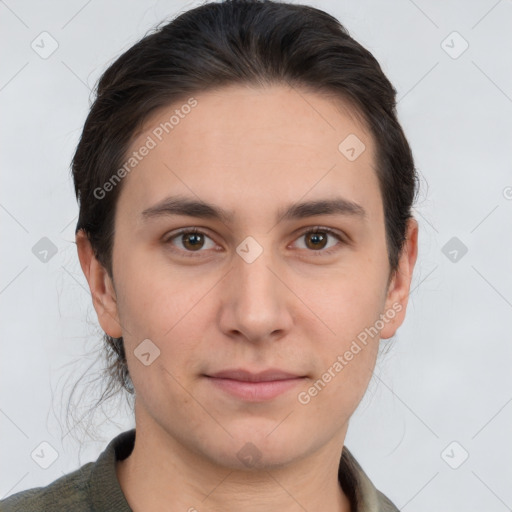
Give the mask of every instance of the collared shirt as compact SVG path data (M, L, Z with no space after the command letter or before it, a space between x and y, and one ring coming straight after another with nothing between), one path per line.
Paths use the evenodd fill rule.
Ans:
M0 501L0 512L55 512L59 511L84 512L132 512L119 483L116 472L116 461L128 457L133 450L135 439L135 429L124 432L113 438L95 462L86 463L78 469L56 480L47 486L34 488L18 492ZM348 449L343 447L338 474L340 485L351 501L352 512L399 512L398 508L383 494L376 489Z

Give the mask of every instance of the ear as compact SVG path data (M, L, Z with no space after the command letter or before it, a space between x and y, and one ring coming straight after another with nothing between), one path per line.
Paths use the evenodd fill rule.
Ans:
M106 270L96 258L89 240L86 234L83 230L79 230L76 235L76 241L79 258L82 270L88 282L91 293L93 304L97 314L99 322L104 332L110 336L116 338L121 337L122 333L119 318L115 290L111 279Z
M389 319L382 330L380 336L384 340L392 337L403 322L405 317L413 271L416 262L418 249L418 224L415 218L410 218L408 224L406 238L402 252L399 259L398 267L389 285L383 314Z

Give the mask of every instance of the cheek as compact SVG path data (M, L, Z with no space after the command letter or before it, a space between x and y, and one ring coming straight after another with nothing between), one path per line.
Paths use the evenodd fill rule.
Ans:
M304 283L303 296L307 298L306 303L311 309L330 329L326 329L326 334L330 333L331 337L337 337L340 342L344 342L356 336L364 328L374 324L378 317L385 300L385 277L383 269L376 265L370 259L365 262L359 262L349 263L346 267L319 280L316 286L312 287L310 283Z
M194 274L193 267L182 269L160 261L155 264L155 259L148 258L147 254L134 252L118 266L117 276L119 281L118 292L118 308L120 316L127 333L133 337L154 338L163 340L172 335L173 331L183 322L187 322L188 317L196 308L206 294L213 281L213 276L203 277Z
M382 293L373 286L367 286L347 280L329 288L323 293L309 299L316 302L313 306L321 313L321 319L329 328L316 320L308 338L316 340L314 350L318 358L315 377L304 390L303 400L307 401L310 413L326 422L332 421L332 416L341 415L338 419L345 421L354 411L366 391L374 369L379 347L379 332L374 330L381 311L382 301Z
M199 347L207 325L211 323L212 311L207 310L209 291L218 279L212 276L201 279L194 279L191 273L179 272L168 267L165 275L150 265L144 270L135 270L120 279L123 285L119 287L119 311L122 324L128 364L134 385L140 394L153 393L158 389L175 390L164 400L172 400L175 407L186 407L188 398L178 383L186 384L190 376L197 373L198 357L202 353ZM150 366L144 366L136 355L140 353L141 342L148 339L158 348L153 350L159 355Z
M320 387L327 382L324 399L333 399L337 404L347 400L348 405L362 396L371 377L378 352L380 337L378 322L385 299L385 277L376 265L369 265L346 273L324 283L321 290L309 291L307 304L318 316L321 322L317 319L309 324L309 338L317 340L314 347L319 357L318 376L321 380Z

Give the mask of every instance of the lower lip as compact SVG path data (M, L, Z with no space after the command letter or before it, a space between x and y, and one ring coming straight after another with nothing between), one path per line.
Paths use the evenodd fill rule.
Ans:
M282 380L258 382L239 381L232 379L207 377L210 382L219 388L228 393L246 401L255 402L263 401L272 399L291 389L304 380L303 378L294 378Z

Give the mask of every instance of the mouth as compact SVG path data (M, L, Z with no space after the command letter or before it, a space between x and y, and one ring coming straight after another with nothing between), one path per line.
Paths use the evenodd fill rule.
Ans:
M260 402L273 399L291 389L304 382L307 377L303 375L296 374L277 369L269 369L259 372L252 372L242 369L231 369L218 372L213 374L204 376L212 385L216 389L242 400L252 402Z

